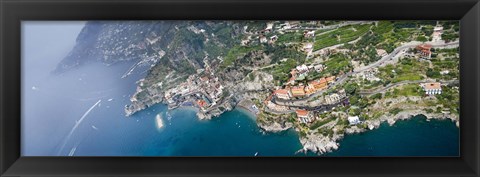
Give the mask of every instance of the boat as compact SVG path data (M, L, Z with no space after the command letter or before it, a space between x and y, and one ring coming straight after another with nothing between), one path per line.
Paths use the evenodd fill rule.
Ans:
M98 130L98 128L96 126L92 125L91 127L96 130Z
M160 114L157 114L156 117L156 124L158 129L159 127L159 129L163 127L164 126L163 121L163 120Z
M258 155L258 152L257 152L253 155L256 156Z

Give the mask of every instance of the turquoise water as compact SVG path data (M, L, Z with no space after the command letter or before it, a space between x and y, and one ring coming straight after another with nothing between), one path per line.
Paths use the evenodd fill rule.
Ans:
M317 156L312 153L302 154L295 153L301 148L297 133L292 130L278 133L265 133L257 127L253 116L245 111L237 109L223 114L219 117L211 120L198 120L195 110L183 108L167 111L166 106L159 104L138 113L131 118L124 118L131 122L119 127L112 127L93 131L96 135L90 137L79 145L74 155L81 156L96 156L100 155L127 156L252 156L256 155L261 156ZM423 116L418 116L409 120L399 121L392 126L384 123L377 129L358 134L348 135L340 142L340 148L336 151L323 155L327 156L458 156L459 144L459 130L451 120L435 120L427 121ZM158 112L162 115L165 127L158 129L154 118Z

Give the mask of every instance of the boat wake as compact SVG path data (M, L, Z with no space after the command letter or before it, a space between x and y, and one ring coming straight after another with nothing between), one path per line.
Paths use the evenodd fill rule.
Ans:
M60 154L63 150L66 144L70 138L71 136L81 123L95 107L99 104L100 104L101 100L98 100L95 104L88 109L78 121L77 120L74 126L70 131L68 135L66 137L62 143L62 144L58 153L56 154L60 155ZM69 154L72 153L72 155L74 153L75 149L77 148L73 149L72 148L73 152L71 151Z

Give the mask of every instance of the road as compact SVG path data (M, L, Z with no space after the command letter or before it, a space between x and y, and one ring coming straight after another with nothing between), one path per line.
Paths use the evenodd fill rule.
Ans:
M403 81L396 83L387 85L387 86L382 88L371 91L363 90L365 91L359 91L359 94L362 95L371 95L384 92L385 91L391 88L403 85L410 84L416 84L432 82L433 81L425 80L418 80L414 81ZM440 81L440 83L445 84L452 84L457 83L460 81L458 80L451 80L447 81Z
M294 28L286 29L275 30L278 31L284 31L301 30L325 30L337 28L349 25L360 24L368 23L372 23L373 22L365 21L346 21L348 22L341 23L339 24L326 26L314 28L312 27Z
M414 42L416 41L409 43L396 48L389 54L383 57L379 60L373 63L355 71L351 72L349 72L337 78L335 82L328 86L331 88L337 85L341 84L346 81L349 76L368 70L372 68L380 66L380 65L389 60L395 56L401 51L408 48L412 48L417 46L418 45L423 43L421 42ZM282 103L284 104L288 102L295 104L294 102L305 102L306 100L310 100L310 99L323 94L327 89L320 91L312 94L306 97L297 99L295 100L291 100L275 99L276 103ZM439 41L440 42L432 43L426 43L432 45L432 47L443 47L453 45L458 45L459 43L458 41L450 42L451 43L446 43Z
M368 70L372 68L376 67L389 60L395 56L402 50L415 47L420 44L422 44L422 42L414 42L398 47L393 51L389 54L383 57L379 60L369 65L359 69L355 71L357 73ZM457 45L460 43L457 41L449 43L440 42L432 43L426 43L432 45L432 47L443 47L451 45Z

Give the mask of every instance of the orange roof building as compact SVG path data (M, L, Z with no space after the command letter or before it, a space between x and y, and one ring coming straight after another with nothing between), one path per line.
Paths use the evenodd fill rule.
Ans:
M274 92L274 93L278 98L285 99L290 99L291 96L289 90L285 89L279 89Z
M335 81L335 76L331 76L326 78L327 83L331 83Z
M430 59L431 55L431 51L432 45L428 44L424 44L416 46L416 49L420 55L420 57L426 59Z
M296 86L292 88L291 91L293 97L298 97L305 96L306 92L305 94L304 86Z
M203 108L204 107L208 104L205 103L207 102L203 100L198 100L197 103L199 106Z
M429 95L441 94L442 90L441 85L439 82L435 82L431 83L426 83L421 86L423 87L426 94Z
M296 110L297 117L302 118L308 118L310 116L310 112L306 110L305 110L300 109Z

